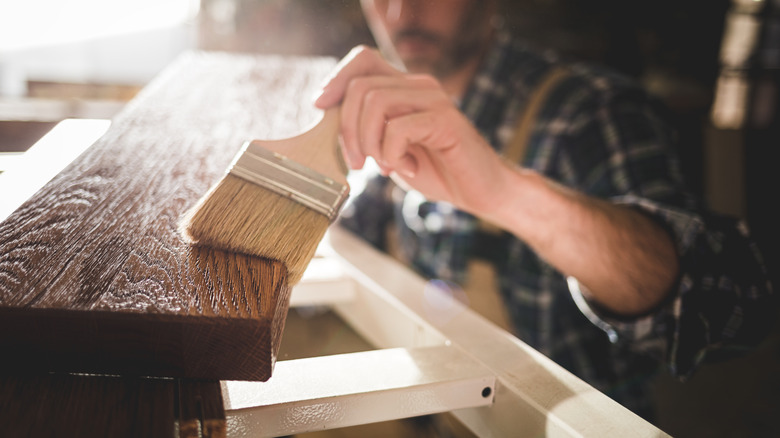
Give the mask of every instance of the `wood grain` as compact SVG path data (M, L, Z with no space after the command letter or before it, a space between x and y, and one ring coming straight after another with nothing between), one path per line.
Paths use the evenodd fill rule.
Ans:
M9 377L0 375L0 435L7 437L65 438L70 437L174 437L176 425L174 383L171 379L158 379L58 374L43 374Z
M0 437L70 438L100 437L221 438L226 437L226 420L222 397L220 382L215 380L204 380L82 375L59 373L27 373L11 376L0 376Z
M179 438L225 438L227 433L227 425L221 386L218 381L206 380L192 380L178 379L176 387L177 392L176 415L178 420Z
M320 116L310 103L317 86L334 65L334 59L262 57L196 52L184 54L142 90L115 119L105 135L0 225L0 348L5 354L0 369L60 371L236 380L268 380L281 339L290 296L284 266L275 261L189 246L178 236L177 227L180 216L220 178L245 139L280 139L300 133Z

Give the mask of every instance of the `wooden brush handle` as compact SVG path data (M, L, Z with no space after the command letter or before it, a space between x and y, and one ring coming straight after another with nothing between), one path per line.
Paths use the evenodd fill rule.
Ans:
M346 185L346 176L348 169L343 157L338 140L338 136L340 125L340 107L334 107L323 111L323 117L313 126L301 134L290 138L270 141L260 140L254 140L252 144L258 144L267 149L281 154L292 160L324 175L339 183Z

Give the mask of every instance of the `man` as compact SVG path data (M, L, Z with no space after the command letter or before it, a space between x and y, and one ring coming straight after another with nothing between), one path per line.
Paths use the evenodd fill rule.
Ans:
M515 335L639 414L652 420L651 402L646 386L661 361L674 376L688 378L710 350L729 351L758 343L770 322L771 287L744 225L706 213L684 187L673 150L673 134L640 88L614 73L575 63L564 67L555 55L524 46L491 24L497 6L495 1L362 0L361 5L381 52L359 46L340 63L314 104L323 109L341 104L341 141L349 167L360 169L368 156L376 161L384 177L373 180L351 205L341 222L384 250L388 247L386 228L391 222L397 229L402 256L423 275L465 283L471 258L487 259L493 264ZM509 162L500 155L518 134L517 124L537 104L521 162ZM543 83L550 88L539 103L533 99Z

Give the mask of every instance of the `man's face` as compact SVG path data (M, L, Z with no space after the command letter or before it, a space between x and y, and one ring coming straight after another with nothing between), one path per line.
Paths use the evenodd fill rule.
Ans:
M381 50L391 59L396 58L411 72L432 74L440 78L445 78L462 67L464 63L480 53L490 35L490 18L492 2L483 0L360 0L369 25Z

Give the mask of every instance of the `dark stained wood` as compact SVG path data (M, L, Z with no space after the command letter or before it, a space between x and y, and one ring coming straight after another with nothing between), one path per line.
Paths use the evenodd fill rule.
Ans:
M177 413L179 438L226 438L227 427L220 382L211 380L196 380L178 379L177 384Z
M26 374L0 376L0 437L70 438L102 437L221 438L226 437L226 420L220 384L217 380L202 380L82 375L59 373Z
M61 374L42 374L22 376L0 376L0 436L9 437L63 438L106 437L152 437L171 438L176 436L174 381L170 379L157 379L103 376L92 376Z
M38 370L235 380L265 380L270 377L283 330L290 294L284 267L279 262L185 245L177 230L179 217L219 179L245 140L283 138L300 133L320 116L311 104L314 91L333 66L333 59L261 57L195 52L182 56L139 93L115 119L104 136L0 225L0 351L4 351L0 371Z

